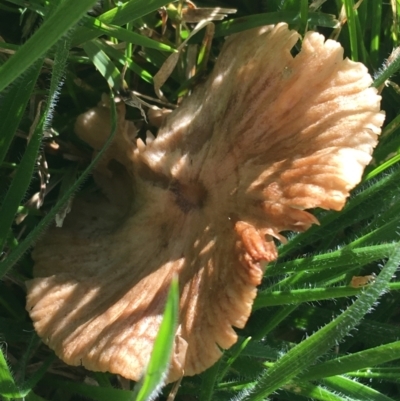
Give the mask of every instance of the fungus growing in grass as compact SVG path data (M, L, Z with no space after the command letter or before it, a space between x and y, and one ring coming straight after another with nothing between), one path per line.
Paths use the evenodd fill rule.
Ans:
M364 65L344 59L340 44L311 31L304 36L301 51L294 58L290 52L300 36L282 23L233 35L226 42L210 78L165 119L156 139L149 137L146 145L132 140L135 130L124 118L124 104L119 104L119 125L117 137L95 174L100 193L77 198L62 228L52 228L33 251L35 278L27 283L28 291L27 309L41 338L66 363L98 371L108 371L138 381L149 358L160 323L171 278L177 273L180 285L180 315L168 381L201 372L218 360L222 350L232 346L238 338L233 327L242 328L248 319L266 264L278 257L274 239L286 241L281 232L286 230L303 231L319 221L305 209L318 208L341 210L351 189L360 181L364 168L369 162L385 117L380 111L380 98ZM109 111L103 104L79 117L76 128L79 135L98 150L110 131Z

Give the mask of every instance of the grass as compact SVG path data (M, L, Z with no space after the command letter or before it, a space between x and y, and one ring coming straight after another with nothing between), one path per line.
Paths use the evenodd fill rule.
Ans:
M207 73L225 36L256 26L284 21L301 32L316 30L341 42L347 57L365 63L374 77L374 86L382 90L382 107L387 115L380 143L374 154L374 161L341 213L316 211L321 224L302 234L292 234L287 244L280 246L278 261L268 267L250 318L236 345L226 352L220 361L201 375L184 378L175 399L184 401L239 400L255 401L264 400L379 401L400 400L400 285L396 276L400 258L399 227L400 219L400 111L400 51L391 51L399 46L399 2L338 0L321 2L302 0L268 0L264 1L224 0L217 5L239 10L216 24L208 66L199 56L199 72ZM157 399L166 401L172 385L159 389L165 370L167 350L171 349L176 313L176 288L171 293L151 364L142 381L135 386L107 373L97 373L66 366L37 338L25 309L24 281L32 276L32 262L28 252L43 231L66 206L72 195L87 182L91 170L101 154L90 164L90 151L72 132L76 116L97 103L102 93L120 89L123 81L137 92L154 97L153 78L166 59L190 33L178 20L176 8L164 0L137 0L115 4L107 0L88 15L84 12L95 4L93 0L44 1L0 0L0 145L0 389L0 399L24 399L29 401L122 400L154 400L155 391L161 391ZM187 80L182 55L177 66L162 89L169 102L175 103L200 77ZM143 35L144 26L161 33L157 9L165 5L170 18L163 43ZM376 279L361 289L349 286L352 277L376 274ZM129 117L136 122L142 122L140 111L130 107ZM188 42L202 44L202 31ZM197 6L213 6L216 2L198 1ZM122 52L112 46L124 43ZM206 54L206 49L200 45L200 54ZM116 119L108 141L112 140Z

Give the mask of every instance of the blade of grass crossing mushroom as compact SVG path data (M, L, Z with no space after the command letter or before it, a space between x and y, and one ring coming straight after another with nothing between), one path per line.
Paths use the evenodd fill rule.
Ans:
M34 243L40 234L55 218L57 214L69 200L71 196L75 193L87 178L94 167L101 158L105 151L111 143L114 137L116 131L117 125L116 109L112 92L110 93L111 109L111 125L112 125L110 134L103 148L98 152L96 156L90 164L76 181L74 185L69 189L49 212L27 236L7 257L4 261L0 262L0 278L5 274Z
M302 342L297 345L282 357L269 369L262 374L254 388L239 395L236 401L260 401L288 382L289 380L298 375L307 367L313 364L315 360L325 353L359 324L364 315L369 312L381 295L387 290L389 282L396 271L400 260L400 245L399 242L373 285L366 289L350 307L338 317Z
M92 0L72 0L62 2L58 8L54 12L43 24L29 39L4 65L0 67L0 92L4 89L25 71L48 50L71 28L77 23L82 16L96 1Z
M171 284L162 321L157 336L155 340L153 349L148 366L143 377L136 386L130 400L133 401L150 401L155 399L165 382L168 372L171 355L177 326L179 310L179 286L177 277L174 277Z

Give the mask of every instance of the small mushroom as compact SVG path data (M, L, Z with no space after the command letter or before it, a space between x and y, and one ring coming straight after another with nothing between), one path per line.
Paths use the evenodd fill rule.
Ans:
M369 163L385 116L380 111L380 99L365 66L343 58L343 50L339 44L314 32L305 33L299 54L293 57L291 51L300 36L282 23L233 35L228 39L208 80L167 117L156 138L146 144L133 142L129 124L124 117L124 104L119 104L119 127L116 141L94 176L100 188L98 193L76 199L62 229L51 228L33 251L35 279L28 281L27 307L39 337L65 362L72 365L82 365L91 370L117 373L129 379L138 380L149 359L162 317L171 278L177 273L180 284L180 316L168 380L173 381L184 375L194 375L211 366L238 339L233 327L242 328L247 320L267 263L278 258L274 239L286 241L280 233L286 230L303 231L319 221L305 209L318 208L341 210L351 189L360 181L364 167ZM79 117L76 128L79 135L98 149L110 131L110 115L104 104Z

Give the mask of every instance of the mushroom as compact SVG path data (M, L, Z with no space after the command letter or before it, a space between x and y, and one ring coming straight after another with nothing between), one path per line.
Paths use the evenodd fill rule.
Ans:
M173 112L169 114L155 139L133 142L134 128L124 117L124 104L119 104L119 122L117 138L95 174L99 192L77 198L63 228L51 228L34 250L34 279L27 282L27 307L38 335L62 360L71 365L82 365L91 370L112 372L137 381L149 360L161 320L171 277L178 274L180 286L180 313L168 381L199 373L214 364L238 338L233 327L242 328L246 323L267 263L278 258L274 240L285 241L282 230L304 231L319 221L305 209L316 208L341 210L351 189L360 181L364 167L370 162L385 115L380 111L380 98L364 65L343 58L343 49L339 44L315 32L307 32L302 41L301 50L294 58L290 52L301 36L283 23L236 34L227 39L211 75ZM110 115L105 102L78 118L76 131L97 150L110 131Z

